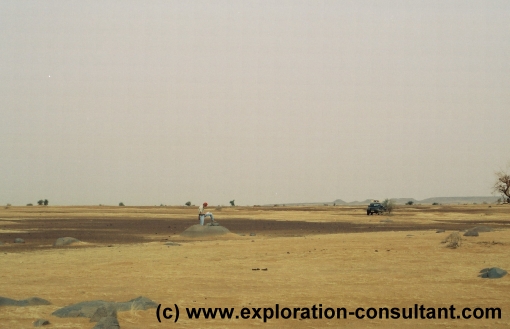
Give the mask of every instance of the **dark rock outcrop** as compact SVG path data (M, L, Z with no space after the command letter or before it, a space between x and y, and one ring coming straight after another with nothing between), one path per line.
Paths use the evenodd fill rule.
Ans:
M507 271L496 267L492 268L486 268L481 270L479 276L479 277L484 278L488 278L492 279L501 278L507 274Z

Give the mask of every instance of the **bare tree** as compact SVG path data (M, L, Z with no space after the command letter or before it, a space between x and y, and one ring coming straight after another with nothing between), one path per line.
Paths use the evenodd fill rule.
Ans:
M495 193L499 193L507 199L507 202L510 202L510 175L505 171L501 170L495 173L497 179L495 183L494 182L493 191Z

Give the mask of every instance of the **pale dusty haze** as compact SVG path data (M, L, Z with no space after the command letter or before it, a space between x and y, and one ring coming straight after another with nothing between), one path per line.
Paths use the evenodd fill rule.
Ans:
M46 198L53 205L108 204L145 205L203 203L228 205L229 199L243 205L401 197L468 196L490 195L495 172L510 161L510 1L147 1L0 1L0 204L22 205Z

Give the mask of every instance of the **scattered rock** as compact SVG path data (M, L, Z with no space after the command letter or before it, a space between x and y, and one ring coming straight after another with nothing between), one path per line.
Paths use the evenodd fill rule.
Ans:
M102 306L97 309L94 313L90 319L90 322L99 322L102 318L107 317L117 317L117 312L116 308L112 305L107 305L109 306Z
M163 245L172 246L181 246L181 244L174 242L167 242Z
M37 320L33 323L34 327L38 327L46 325L48 325L51 323L48 320L44 319L39 319Z
M16 306L17 304L17 300L15 300L8 298L4 297L0 297L0 306Z
M98 308L102 307L106 307L113 303L98 300L94 301L82 302L72 305L61 308L53 312L52 315L62 318L71 317L80 317L91 318L97 310Z
M52 304L48 301L44 299L37 297L30 297L30 298L18 301L18 306L27 306L46 305L50 305Z
M126 302L117 302L115 306L117 311L143 310L145 310L151 308L155 308L159 305L155 303L155 302L148 298L141 296Z
M16 300L8 298L2 297L0 297L0 306L29 306L46 305L50 305L52 304L48 301L44 299L37 297L31 297L27 299L21 300Z
M91 329L119 329L120 327L119 323L116 317L111 316L107 316L100 319L99 322Z
M489 278L493 279L496 278L500 278L506 275L507 273L507 271L496 267L492 268L486 268L481 270L479 276L479 277L484 278Z
M81 241L77 239L70 237L60 237L62 238L58 238L54 243L53 246L64 246L79 242Z
M440 229L435 232L437 233L443 233L446 231L444 229Z
M108 302L100 300L83 302L72 305L59 309L52 313L52 315L63 318L66 317L82 317L91 318L100 307L105 307L108 311L111 307L117 311L144 310L157 307L156 303L145 297L141 296L126 302Z
M17 237L14 241L14 243L25 243L24 239L18 238Z
M469 231L475 231L480 233L481 232L491 232L494 230L490 227L486 226L478 226L473 228Z
M470 230L466 231L463 235L464 236L479 236L479 235L478 231Z
M250 236L256 236L256 233L250 233Z

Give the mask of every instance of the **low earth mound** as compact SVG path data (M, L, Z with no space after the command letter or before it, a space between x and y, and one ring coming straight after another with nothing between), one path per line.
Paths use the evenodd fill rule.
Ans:
M190 227L181 233L180 235L185 237L194 238L208 237L225 235L231 233L228 229L222 226L218 225L201 225L197 224Z
M72 237L62 237L60 238L59 238L54 242L53 246L62 246L71 245L71 244L80 242L81 241L77 239Z

